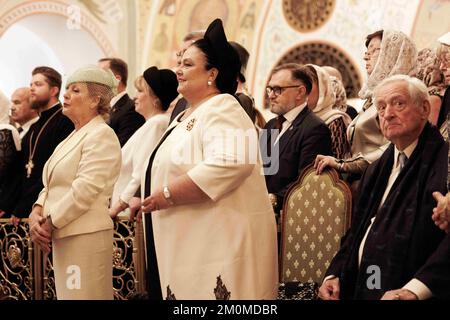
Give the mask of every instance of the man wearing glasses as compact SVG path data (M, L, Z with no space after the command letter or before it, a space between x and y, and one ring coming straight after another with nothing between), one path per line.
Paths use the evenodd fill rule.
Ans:
M294 181L295 182L305 167L312 163L318 154L331 154L331 134L326 124L307 107L306 101L312 87L311 77L297 64L291 63L279 66L273 72L266 90L270 104L270 110L278 116L269 121L264 128L260 142L267 188L275 212L279 213L282 208L285 193Z

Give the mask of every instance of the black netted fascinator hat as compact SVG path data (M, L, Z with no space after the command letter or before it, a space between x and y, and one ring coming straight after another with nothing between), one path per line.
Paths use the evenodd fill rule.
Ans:
M205 33L204 38L193 43L204 52L210 65L218 69L219 73L216 79L216 85L221 93L235 94L238 85L237 80L241 67L239 56L227 40L224 30L222 22L220 19L215 19L208 27Z
M143 76L145 80L150 87L156 95L160 100L162 104L163 109L167 110L170 104L178 95L177 89L178 85L176 74L172 71L168 69L158 69L156 66L152 66L144 71Z

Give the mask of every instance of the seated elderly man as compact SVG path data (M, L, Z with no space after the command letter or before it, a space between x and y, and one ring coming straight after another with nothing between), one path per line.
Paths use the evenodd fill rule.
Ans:
M430 110L427 89L420 80L403 75L397 75L384 80L374 89L374 102L379 114L380 126L385 137L392 142L381 158L370 165L362 178L359 191L360 197L354 206L352 225L344 239L341 248L332 261L326 273L324 282L319 290L319 296L324 300L341 299L392 299L396 300L425 299L432 297L450 299L450 236L435 226L430 216L435 203L432 196L432 191L446 191L447 163L448 146L444 141L436 127L430 125L427 121Z

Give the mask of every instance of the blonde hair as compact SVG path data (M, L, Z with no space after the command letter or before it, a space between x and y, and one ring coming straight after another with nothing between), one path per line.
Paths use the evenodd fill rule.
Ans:
M155 105L159 110L163 110L162 104L161 101L148 84L144 77L141 75L135 79L134 85L137 90L142 91L149 95L151 97L155 99Z

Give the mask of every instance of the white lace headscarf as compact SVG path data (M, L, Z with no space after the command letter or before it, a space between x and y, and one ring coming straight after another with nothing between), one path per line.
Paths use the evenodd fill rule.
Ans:
M359 93L359 97L362 99L367 99L371 97L373 89L384 79L397 74L402 74L414 76L416 72L417 50L413 41L406 35L403 32L390 30L384 30L381 43L381 48L378 59L371 74L369 76L367 81L363 86Z
M336 97L335 103L333 107L333 108L341 111L346 112L347 108L347 98L345 89L343 83L337 78L333 76L330 76L330 79L332 87Z
M335 120L342 117L346 126L351 122L351 119L346 113L334 108L336 100L336 96L334 91L332 85L330 77L326 71L322 68L316 65L310 64L305 66L311 66L316 71L318 79L318 90L319 96L316 107L312 111L319 117L328 125Z
M424 82L427 87L430 94L435 94L443 96L445 91L446 87L443 75L440 69L439 70L440 61L436 53L436 50L428 48L426 48L419 51L417 61L417 77Z
M9 113L10 105L9 101L4 94L0 91L0 130L2 130L6 129L11 131L12 133L16 149L20 151L21 149L20 137L18 132L16 128L9 123Z

